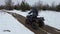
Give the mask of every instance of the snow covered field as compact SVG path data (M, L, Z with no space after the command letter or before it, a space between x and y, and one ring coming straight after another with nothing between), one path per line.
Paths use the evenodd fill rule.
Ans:
M45 21L44 20L45 24L46 24L50 26L54 27L58 29L60 29L60 12L49 11L47 10L45 11L41 10L41 13L40 11L38 17L44 17ZM27 13L31 11L23 12L15 10L12 11L10 11L8 12L13 12L21 15L25 17L28 15L29 14Z
M0 34L35 34L21 24L15 18L10 15L8 13L5 13L5 12L0 12ZM9 31L6 30L9 30ZM9 31L11 31L9 32Z
M54 27L58 29L60 29L60 12L56 12L50 11L44 11L40 13L39 12L39 16L43 16L45 19L45 24L49 25L50 26Z
M35 34L21 24L12 16L10 14L3 12L0 11L0 34ZM46 24L50 26L54 27L58 29L60 29L60 12L47 11L43 11L39 12L38 18L39 17L44 17L45 21L44 20L45 24ZM7 12L11 12L19 14L25 17L29 14L27 13L31 11L23 12L15 10L11 10L13 11L9 11ZM3 30L8 30L12 32L5 31Z

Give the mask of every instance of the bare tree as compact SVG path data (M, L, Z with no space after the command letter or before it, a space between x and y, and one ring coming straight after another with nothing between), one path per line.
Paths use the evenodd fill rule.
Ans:
M13 6L12 8L13 4L12 0L6 0L5 3L6 9L10 9L9 10L13 8Z
M32 6L36 8L39 10L42 8L42 1L40 0L37 2L35 2L35 5Z

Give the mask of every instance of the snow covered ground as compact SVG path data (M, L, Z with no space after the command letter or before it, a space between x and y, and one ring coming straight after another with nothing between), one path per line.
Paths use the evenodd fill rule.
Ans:
M13 17L9 14L4 12L1 12L0 10L0 34L35 34L32 32L20 23ZM8 31L7 32L7 30L8 30ZM10 32L9 33L9 31L10 31Z
M39 16L41 16L45 18L45 24L49 25L50 26L54 27L58 29L60 29L60 12L48 11L41 11L43 12L39 13Z
M44 17L45 21L44 20L45 24L46 24L50 26L54 27L58 29L60 29L60 12L48 11L49 10L43 11L41 9L41 13L40 11L38 17ZM21 15L26 17L26 16L29 14L27 13L31 11L24 12L19 11L15 10L11 11L8 12L13 12Z
M3 12L1 12L2 11L7 11L5 10L0 10L0 28L0 34L34 34L34 33L30 31L30 30L25 27L14 18L14 17L7 13ZM58 29L60 29L60 12L46 11L48 10L39 12L38 18L39 17L44 17L45 21L44 20L45 24L46 24L50 26L54 27ZM19 14L25 17L29 14L27 13L31 11L24 12L16 10L12 10L7 12L11 12ZM12 32L5 31L3 30L8 30Z

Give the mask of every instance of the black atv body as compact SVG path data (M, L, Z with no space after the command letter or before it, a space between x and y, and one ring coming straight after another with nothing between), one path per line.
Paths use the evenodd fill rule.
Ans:
M43 28L44 24L44 17L41 17L34 19L34 17L31 23L30 19L32 15L28 15L26 19L26 24L32 25L30 26L34 29L37 29L38 27Z

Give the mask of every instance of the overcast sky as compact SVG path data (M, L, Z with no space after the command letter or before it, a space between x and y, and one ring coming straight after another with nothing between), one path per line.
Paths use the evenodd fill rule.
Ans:
M60 3L60 0L41 0L44 4L46 3L47 5L47 2L50 6L53 2L56 4ZM31 5L36 4L34 3L39 1L39 0L27 0L25 1ZM15 3L13 4L21 3L22 0L11 0ZM0 5L4 4L6 2L3 2L7 0L0 0Z

